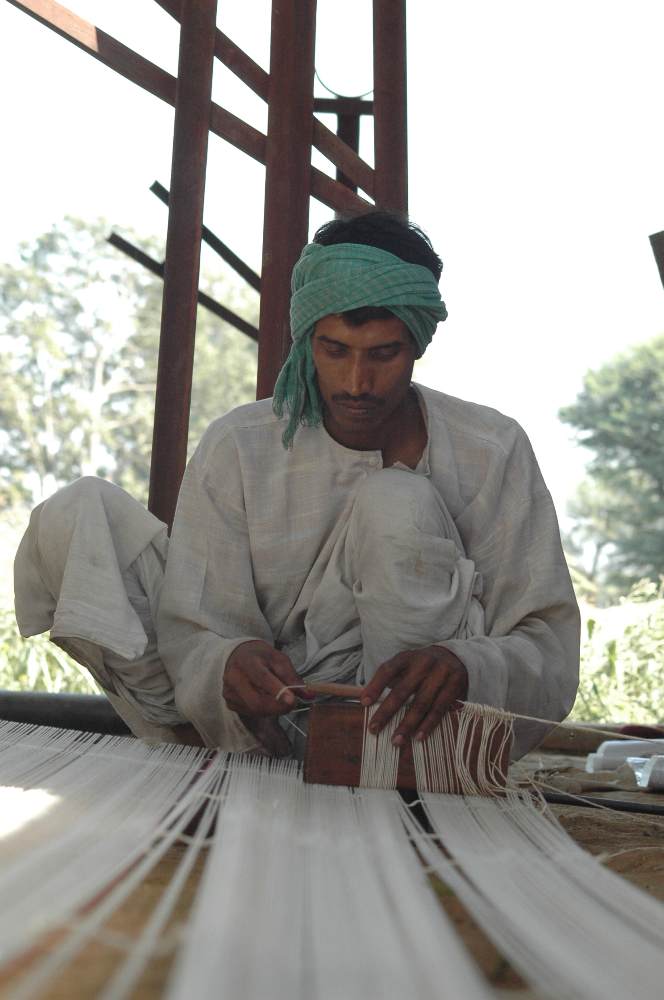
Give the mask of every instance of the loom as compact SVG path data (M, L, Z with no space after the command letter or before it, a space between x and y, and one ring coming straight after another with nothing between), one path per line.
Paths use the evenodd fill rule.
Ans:
M391 736L403 715L403 711L396 716L379 737L373 737L366 731L371 711L358 703L363 689L357 686L331 683L313 683L305 686L310 693L336 699L312 705L310 710L303 770L304 781L308 783L354 787L397 788L401 790L416 790L424 785L429 791L453 794L476 792L490 795L506 785L511 746L511 723L508 716L491 710L457 703L449 710L437 730L421 745L409 740L399 749L390 747ZM393 773L387 776L381 758L391 752ZM472 725L464 725L465 717L472 713Z
M172 745L147 746L139 741L0 721L0 790L37 808L33 817L0 836L0 966L34 947L41 934L55 932L48 948L11 983L12 1000L37 1000L75 953L108 934L106 921L172 847L179 845L179 861L161 897L138 934L110 936L119 959L98 1000L122 1000L133 995L149 960L168 947L178 950L163 997L174 1000L220 995L238 1000L367 1000L368 996L389 1000L491 1000L496 995L471 960L452 923L431 890L422 862L448 886L500 951L540 995L581 1000L624 1000L625 996L660 996L664 946L663 907L581 850L527 792L507 786L502 797L447 795L419 791L428 831L397 792L304 784L297 762L237 756ZM169 918L198 857L205 860L187 933L168 937Z

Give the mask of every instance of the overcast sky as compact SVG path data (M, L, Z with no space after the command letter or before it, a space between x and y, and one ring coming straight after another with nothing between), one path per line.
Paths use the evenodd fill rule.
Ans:
M419 367L418 379L446 392L492 405L519 419L531 437L560 515L583 470L583 456L557 418L558 407L573 401L587 369L664 330L664 297L647 236L664 228L664 140L661 75L664 4L659 0L501 0L409 0L408 9L410 215L428 231L445 264L441 286L450 314ZM155 177L169 186L172 109L114 74L7 3L0 4L0 70L3 99L2 216L0 256L10 259L19 241L45 230L67 213L85 217L106 216L119 231L126 225L148 235L165 235L166 210L147 189ZM206 223L256 268L260 267L264 168L211 136L206 203ZM356 94L371 90L371 0L319 0L317 67L322 82L339 93ZM177 28L153 0L72 0L73 10L174 73L177 65ZM220 5L219 26L268 69L269 0L225 0ZM214 80L214 98L264 131L266 107L219 65ZM312 229L331 215L327 208L312 205ZM204 255L210 271L221 270L217 257ZM371 157L370 130L363 136L363 152Z

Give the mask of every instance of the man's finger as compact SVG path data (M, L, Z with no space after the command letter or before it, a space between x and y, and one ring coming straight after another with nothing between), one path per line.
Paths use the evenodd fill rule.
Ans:
M368 707L378 699L386 686L393 687L395 678L404 670L413 652L398 654L380 666L372 678L365 687L360 700L362 705Z
M440 686L440 681L435 678L428 678L425 683L420 684L409 708L402 721L395 731L392 741L394 745L402 745L407 739L412 737L419 728L426 717L432 706L436 702L437 692Z
M227 703L234 711L255 716L280 715L289 708L282 703L277 701L275 695L282 686L280 681L266 669L262 661L251 663L250 669L232 669L225 675L222 693ZM273 690L270 686L269 678L272 679Z
M440 723L445 714L453 707L458 705L457 698L456 685L452 684L444 687L437 697L429 712L426 715L418 727L414 737L418 742L426 739L431 733Z
M263 685L262 678L253 675L249 684L243 687L239 696L246 707L241 710L252 715L261 717L281 714L285 709L282 703L278 702Z
M287 656L259 641L238 647L240 651L230 659L224 675L223 696L233 710L259 716L276 716L291 710L297 701L293 692L283 689L299 683L300 679Z
M303 683L301 677L295 670L289 657L280 651L274 651L270 657L268 667L274 673L281 683L277 692L280 701L290 708L295 706L299 686ZM284 691L284 687L290 689Z
M291 710L296 704L295 692L291 690L283 690L289 686L281 676L277 675L274 671L272 662L268 665L262 664L253 676L254 683L262 696L269 698L270 704L270 711L262 714L282 714ZM295 675L296 679L294 683L300 683L299 675Z
M410 671L396 684L381 704L374 714L369 728L372 733L378 733L394 715L408 700L422 682L423 674L412 666Z

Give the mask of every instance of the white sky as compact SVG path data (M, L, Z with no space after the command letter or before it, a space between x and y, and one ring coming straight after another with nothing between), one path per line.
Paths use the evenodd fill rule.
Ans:
M446 264L441 285L450 315L419 367L418 379L452 394L488 403L517 418L529 432L560 514L583 469L583 456L556 417L559 407L574 400L584 373L622 350L664 331L664 297L647 236L664 228L664 140L661 75L664 4L659 0L408 0L410 215L428 232ZM166 210L147 189L155 178L169 185L172 110L62 40L8 3L0 5L0 83L3 95L0 257L10 259L19 241L43 231L66 214L107 217L117 229L130 225L147 235L165 233ZM259 270L264 169L211 135L205 217L208 225ZM370 0L319 0L317 69L327 85L345 94L357 94L371 89ZM174 73L177 65L176 24L151 0L71 0L74 11ZM269 0L222 0L218 25L267 69L269 53ZM267 117L262 102L217 65L214 98L264 131ZM312 229L331 216L327 208L313 204ZM204 255L208 269L223 267L214 255ZM371 134L366 131L363 153L371 157Z

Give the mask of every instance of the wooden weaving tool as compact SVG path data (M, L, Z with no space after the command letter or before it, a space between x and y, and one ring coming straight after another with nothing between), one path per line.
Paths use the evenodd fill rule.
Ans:
M356 699L356 703L346 700L314 704L310 710L303 772L304 782L333 785L357 786L361 784L362 759L367 711L358 701L363 689L354 685L326 683L313 683L306 685L307 692L344 699ZM497 789L505 786L511 746L508 721L487 723L487 732L483 734L484 720L465 730L459 746L460 719L465 705L458 703L447 712L447 725L451 727L456 758L447 761L453 780L444 788L429 788L458 795L464 791L458 775L456 760L461 757L467 777L479 784L478 777L480 765L488 760L493 764L492 771ZM396 788L413 789L418 788L412 742L408 739L400 749ZM483 736L486 741L482 748Z

